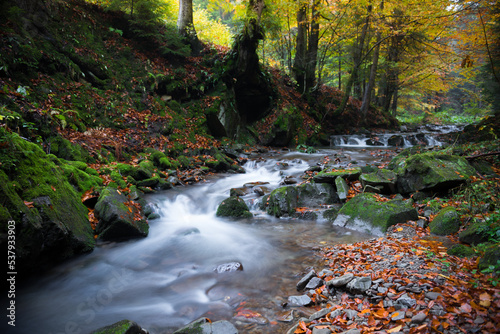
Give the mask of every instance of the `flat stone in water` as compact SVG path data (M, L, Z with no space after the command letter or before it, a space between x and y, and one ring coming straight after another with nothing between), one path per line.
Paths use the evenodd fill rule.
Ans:
M214 267L213 271L219 274L224 273L230 272L243 271L243 265L239 262L229 262L231 263L226 263L219 265L215 268Z
M310 297L306 295L303 295L299 296L289 296L288 298L288 302L290 306L304 306L309 305L312 301Z

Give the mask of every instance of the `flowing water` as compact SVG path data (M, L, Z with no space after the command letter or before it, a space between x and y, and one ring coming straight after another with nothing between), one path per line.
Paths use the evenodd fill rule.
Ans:
M254 218L245 220L220 219L215 214L218 204L228 196L231 188L240 187L249 182L269 182L267 187L275 189L286 176L299 178L307 168L318 163L326 156L339 166L345 166L356 160L358 165L377 162L386 156L375 148L361 149L336 149L324 148L316 154L288 153L284 152L263 158L251 159L245 166L246 174L220 176L201 184L173 189L150 196L148 200L156 206L162 218L150 222L150 230L147 238L125 242L100 244L94 251L57 267L43 277L18 290L16 294L16 327L0 328L5 333L87 333L123 319L134 320L152 333L169 333L202 316L215 320L226 319L235 324L242 333L284 333L292 324L275 321L289 295L298 295L295 284L312 265L321 270L322 259L315 255L314 249L323 244L355 242L372 236L333 227L325 220L312 221L274 218L258 210L258 195L252 194L243 197L254 214ZM242 308L260 313L263 317L254 319L254 323L242 322L232 317ZM218 274L213 270L219 265L235 261L242 263L243 271Z

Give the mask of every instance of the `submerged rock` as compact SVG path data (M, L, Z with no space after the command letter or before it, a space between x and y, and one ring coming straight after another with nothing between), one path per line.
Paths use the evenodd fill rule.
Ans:
M201 318L192 322L186 326L174 332L173 334L238 334L238 330L230 322L223 320L211 323L209 319L205 318Z
M379 202L377 198L372 194L368 193L364 193L356 196L349 201L340 209L336 218L332 224L335 225L376 234L381 234L386 232L388 227L400 223L405 223L409 220L418 220L418 214L416 210L412 205L412 200L405 201L398 199L383 202Z
M219 265L212 270L218 274L230 272L243 271L243 265L240 263L242 262L228 262L230 263L226 263Z

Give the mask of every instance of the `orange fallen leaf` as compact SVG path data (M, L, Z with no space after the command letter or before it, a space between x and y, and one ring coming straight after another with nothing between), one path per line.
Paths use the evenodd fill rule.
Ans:
M387 333L391 333L398 332L401 330L402 326L403 325L398 325L400 326L397 326L388 330L387 329Z
M33 203L34 202L30 202L24 201L24 204L29 208L34 208Z

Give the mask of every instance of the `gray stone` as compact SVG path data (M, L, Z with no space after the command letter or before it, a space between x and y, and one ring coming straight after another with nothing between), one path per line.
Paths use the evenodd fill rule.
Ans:
M431 300L436 300L440 295L441 297L441 293L434 292L430 291L432 292L427 292L425 293L425 297Z
M323 317L328 314L332 311L332 308L325 308L318 311L316 312L309 317L309 320L312 321Z
M316 273L314 269L312 270L311 270L297 283L296 287L298 291L302 290L306 287L310 280L314 277L316 277Z
M238 334L238 330L230 322L223 320L212 323L206 318L201 318L196 320L184 327L174 332L173 334Z
M398 304L404 307L410 308L416 305L416 300L411 298L405 293L404 295L397 299L396 304Z
M424 322L427 317L425 313L421 312L416 315L412 317L411 322L413 324L420 324Z
M312 331L312 334L328 334L333 333L329 330L331 329L325 328L320 329L315 327L314 327Z
M366 276L368 277L359 277L355 278L348 283L347 285L347 289L348 289L355 292L364 292L370 288L372 284L371 277Z
M288 302L289 306L304 306L309 305L312 301L310 297L306 295L302 295L298 296L289 296L288 298Z
M334 278L326 283L328 285L326 286L331 286L336 288L345 286L346 285L354 278L354 275L350 273L349 273L337 278Z
M306 289L315 289L323 285L324 283L325 282L321 279L317 277L313 277L308 283L306 287Z
M349 188L344 178L343 178L339 176L335 179L335 184L338 196L341 201L345 201L347 198Z
M243 271L243 265L239 262L228 262L230 263L226 263L219 265L212 270L218 274L230 272Z
M405 318L405 312L399 311L395 311L397 312L393 312L390 316L392 321L396 321L401 320Z

